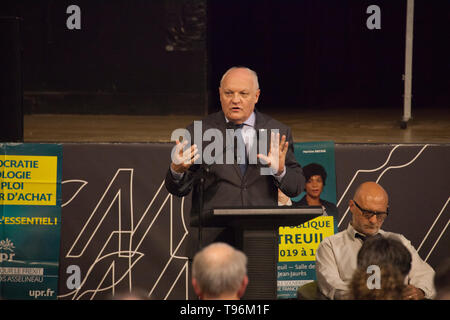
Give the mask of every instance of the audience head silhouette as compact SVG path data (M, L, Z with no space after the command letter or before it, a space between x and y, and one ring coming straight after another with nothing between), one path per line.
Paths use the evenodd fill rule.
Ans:
M247 269L247 258L245 254L229 245L221 242L211 244L204 248L195 255L192 267L192 283L195 292L200 299L205 300L236 300L242 297L248 284Z

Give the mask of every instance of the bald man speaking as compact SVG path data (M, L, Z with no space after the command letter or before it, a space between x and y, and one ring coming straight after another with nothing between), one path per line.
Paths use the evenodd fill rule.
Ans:
M191 224L199 212L201 203L204 217L209 217L213 208L236 207L252 207L256 206L273 207L278 206L278 189L290 197L294 197L301 193L304 185L304 179L301 167L295 159L293 138L289 127L254 108L260 98L260 92L257 74L251 69L244 67L232 67L223 75L219 89L221 110L196 123L201 125L197 131L195 128L196 122L187 127L186 131L193 142L200 140L201 145L192 144L187 139L183 141L176 140L171 164L165 179L165 186L171 194L181 197L186 196L192 191ZM233 149L223 144L231 133L235 137L243 148L234 152L234 157L229 161L228 155ZM214 151L214 161L204 162L213 140L209 134L217 134L214 143L219 143L220 147ZM202 186L194 177L200 168L204 169L204 182ZM210 137L206 141L201 138L206 136Z
M426 262L422 260L410 242L403 235L381 230L382 225L389 214L388 207L388 194L380 185L374 182L365 182L359 186L354 195L353 199L349 201L349 207L352 214L352 219L346 230L324 239L318 247L316 255L316 272L319 291L329 299L345 299L348 292L348 287L357 265L357 254L366 238L374 236L391 237L398 240L410 251L412 258L411 269L405 281L407 285L403 293L403 299L408 300L432 299L435 294L433 282L434 270Z

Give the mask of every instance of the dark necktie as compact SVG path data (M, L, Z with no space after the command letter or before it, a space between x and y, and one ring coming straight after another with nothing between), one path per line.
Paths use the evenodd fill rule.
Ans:
M366 240L366 236L363 235L359 233L355 233L355 238L359 238L360 239L364 242Z
M378 233L372 236L366 236L362 234L358 233L355 233L355 238L358 238L362 240L363 242L370 238L378 238L382 237L381 234Z
M244 176L248 166L246 146L242 135L242 131L244 124L235 124L229 123L229 127L235 130L235 131L239 130L240 131L234 133L237 139L237 142L234 149L236 158L237 158L243 155L238 151L237 145L238 146L239 145L244 147L244 159L243 163L238 163L242 176ZM237 162L242 162L242 160L241 160Z

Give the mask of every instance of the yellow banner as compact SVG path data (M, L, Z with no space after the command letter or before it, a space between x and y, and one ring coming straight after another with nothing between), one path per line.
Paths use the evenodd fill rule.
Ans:
M57 156L33 156L5 155L0 157L0 204L7 205L56 205L57 189Z
M320 216L301 225L293 227L279 227L279 262L294 261L315 261L315 253L320 242L325 238L334 234L334 221L333 216Z

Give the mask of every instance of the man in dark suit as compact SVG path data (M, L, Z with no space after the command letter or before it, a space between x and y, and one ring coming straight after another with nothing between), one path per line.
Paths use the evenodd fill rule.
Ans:
M295 197L303 190L304 180L301 167L296 161L293 150L293 138L289 127L266 115L254 110L260 94L257 76L254 71L243 67L233 67L224 74L219 89L222 110L208 116L199 123L190 125L187 129L187 138L181 143L178 138L172 154L172 162L166 176L165 183L167 189L171 194L182 197L188 194L193 188L191 215L195 219L202 203L205 221L211 216L212 209L228 207L278 206L278 187L289 197ZM221 148L215 150L213 163L205 164L205 154L209 145L203 141L207 132L220 133L223 142L228 139L230 132L234 132L234 137L245 144L245 157L234 157L232 164L222 160L228 157L228 151L237 151L227 143ZM200 180L195 178L200 169L203 173L204 182L202 191ZM190 136L195 141L201 141L201 145L196 144L190 145ZM259 153L254 157L257 147ZM242 155L238 149L237 155ZM267 152L260 152L264 148Z

